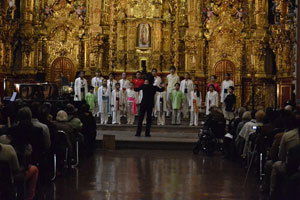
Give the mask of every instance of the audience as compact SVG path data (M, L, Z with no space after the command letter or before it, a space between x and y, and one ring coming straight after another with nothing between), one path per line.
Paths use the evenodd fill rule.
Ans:
M63 152L65 147L61 146L61 142L58 130L64 131L66 135L68 149L71 157L74 148L75 142L78 137L82 138L84 152L87 155L92 155L95 145L97 130L96 122L95 118L90 111L89 105L84 103L79 107L80 113L74 105L71 104L56 106L61 110L53 109L50 103L43 103L33 102L29 107L21 100L7 106L0 105L0 160L8 163L12 172L13 178L17 181L26 181L28 188L26 199L34 199L38 180L38 176L43 176L41 169L41 164L46 157L52 156L55 151L59 160L64 159ZM254 165L258 165L255 160L259 160L258 156L263 155L262 163L264 166L264 178L261 190L269 194L271 199L292 199L296 190L295 181L299 183L300 174L299 170L300 160L300 114L291 106L287 106L282 110L274 110L268 107L265 111L261 108L257 112L253 111L251 112L242 107L237 110L236 116L230 123L227 128L228 133L224 139L225 132L220 132L226 124L221 110L213 105L205 121L205 126L209 127L219 134L215 137L223 138L224 155L229 158L233 158L236 154L244 159L248 158L249 138L254 135L257 135L254 141L257 144ZM58 160L58 167L64 167ZM16 113L7 115L7 111ZM9 121L12 123L8 126Z
M40 104L37 102L33 102L30 108L31 108L32 115L32 119L31 121L34 127L41 128L43 130L44 140L45 148L48 149L50 148L51 142L49 129L47 125L40 122L38 118L39 118L40 114Z

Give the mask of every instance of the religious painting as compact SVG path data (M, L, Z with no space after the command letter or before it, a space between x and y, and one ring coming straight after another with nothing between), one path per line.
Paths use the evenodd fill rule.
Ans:
M150 48L151 46L151 28L149 24L139 24L138 28L137 47L144 48Z

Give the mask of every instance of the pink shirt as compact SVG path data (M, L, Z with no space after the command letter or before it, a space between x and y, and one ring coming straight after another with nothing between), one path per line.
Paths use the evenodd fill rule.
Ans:
M207 90L209 90L210 85L214 85L215 86L215 90L219 93L221 92L221 89L219 84L217 83L209 83L207 87Z

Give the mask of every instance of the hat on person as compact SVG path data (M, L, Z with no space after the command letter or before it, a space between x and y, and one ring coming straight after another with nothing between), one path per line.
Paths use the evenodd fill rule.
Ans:
M57 113L56 120L59 121L64 122L68 121L68 115L65 111L61 110Z
M69 103L68 105L67 103L65 110L67 113L68 114L73 114L77 112L78 111L77 107L76 109L74 105Z

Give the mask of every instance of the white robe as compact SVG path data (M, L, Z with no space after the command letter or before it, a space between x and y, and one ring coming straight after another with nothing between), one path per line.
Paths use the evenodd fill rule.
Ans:
M195 109L193 101L196 100L196 101L198 108L197 107L199 113L199 109L201 108L202 100L202 96L200 91L200 95L201 96L197 97L197 92L192 91L190 94L190 98L189 105L191 108L191 110L189 111L194 112L195 110Z
M156 99L155 104L155 111L160 112L161 112L160 98L163 98L163 111L166 112L167 110L167 96L166 91L162 91L164 92L157 92L156 94L155 101Z
M115 84L118 82L115 80L112 81L112 82L109 80L107 80L107 87L110 91L112 94L112 92L115 88Z
M127 89L129 88L130 81L126 79L124 80L125 79L121 79L120 81L119 79L120 86L120 90L123 90L124 88Z
M154 81L153 85L159 87L162 81L161 77L157 76L155 78L154 76Z
M84 90L84 94L87 94L88 92L88 86L87 82L85 78L81 79L79 76L75 81L74 86L74 101L81 101L85 99L85 96L82 96L81 89L83 86Z
M97 97L98 94L98 92L97 94L98 90L102 85L103 77L93 77L91 81L91 85L94 89L94 93Z
M225 79L222 83L221 88L221 102L222 104L229 93L229 91L228 91L230 86L233 86L234 88L234 82L231 80L227 81ZM227 90L227 93L225 93L225 90Z
M177 74L171 75L173 74L169 74L167 77L167 85L168 83L167 89L167 93L171 93L173 89L174 90L175 89L175 85L176 83L180 83L180 79L178 75Z
M207 116L210 112L209 110L210 108L210 107L214 106L218 106L218 93L215 91L212 92L208 91L206 97L206 114Z
M189 102L191 98L191 94L190 96L191 93L194 89L194 85L193 81L189 79L190 80L185 81L187 80L182 80L180 85L180 89L185 96L186 96L187 100L187 102ZM187 93L185 93L185 89L187 89Z
M103 113L103 107L102 98L103 96L107 96L108 98L108 106L109 104L108 108L109 107L108 111L109 113L111 102L111 93L108 87L107 88L105 92L103 90L103 86L101 86L98 90L98 98L99 112L102 113Z
M112 109L113 112L116 111L116 110L118 106L117 101L117 97L119 97L119 109L120 111L123 110L122 106L122 102L123 102L125 97L124 93L120 90L120 91L113 90L111 97L111 105L113 106Z

